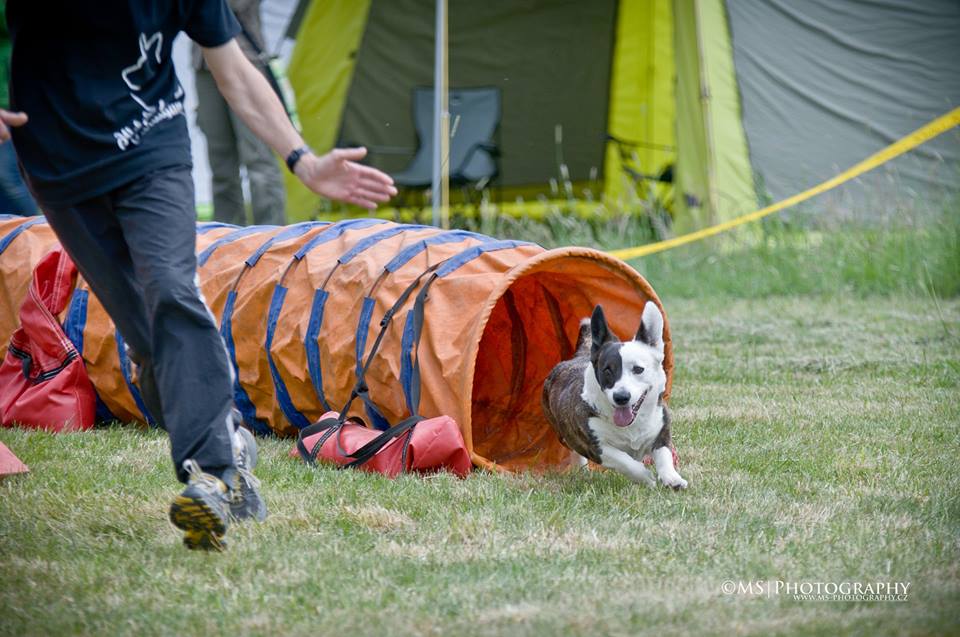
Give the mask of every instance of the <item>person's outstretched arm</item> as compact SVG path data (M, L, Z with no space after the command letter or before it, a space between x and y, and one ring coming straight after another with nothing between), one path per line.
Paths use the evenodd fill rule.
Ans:
M287 157L292 151L306 144L290 123L286 111L265 77L246 59L235 39L221 46L200 49L221 93L235 113L266 143L281 157ZM366 155L366 148L335 149L322 156L309 153L301 157L295 166L295 174L311 190L323 196L371 209L388 200L397 192L390 177L381 171L356 163Z

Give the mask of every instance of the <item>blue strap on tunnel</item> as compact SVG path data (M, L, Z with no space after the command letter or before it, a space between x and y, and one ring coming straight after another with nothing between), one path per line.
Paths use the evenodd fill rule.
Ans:
M254 267L259 260L271 247L277 243L301 236L307 232L315 228L330 225L330 222L315 222L306 222L293 225L286 228L263 243L244 263L249 267Z
M0 255L4 252L10 244L14 240L23 232L27 229L35 225L46 222L45 217L34 217L16 227L12 230L0 240Z
M246 424L259 434L268 435L272 433L270 427L263 421L257 418L255 407L241 383L239 377L235 346L232 334L232 315L237 297L235 289L228 292L224 309L220 332L226 346L229 362L232 367L234 374L233 384L234 402Z
M84 331L86 323L89 293L86 289L76 288L73 293L63 327L65 334L82 357L84 340ZM96 420L100 422L108 422L116 419L102 400L94 387L96 403Z
M393 227L366 237L355 244L353 248L344 253L337 261L344 265L360 254L381 241L407 231L416 231L421 230L434 229L434 226L414 225L397 225Z
M219 228L229 228L236 229L240 226L219 222L199 222L196 233L201 235Z
M363 300L355 342L355 369L357 377L361 377L363 366L363 357L366 347L369 327L375 306L375 300L366 295ZM390 423L370 401L362 397L368 416L376 429L385 430L390 427Z
M412 398L412 388L411 384L413 368L411 359L409 354L412 350L415 337L414 330L413 311L408 311L406 317L402 335L401 346L401 372L400 376L401 386L408 410L411 414L415 413Z
M454 256L449 259L438 269L436 274L438 278L442 278L446 276L484 253L519 247L525 245L535 245L528 242L509 240L501 240L499 241L492 241L484 244L471 247Z
M385 220L373 218L362 218L360 219L353 219L337 222L323 232L314 237L306 243L295 253L294 257L298 260L302 260L304 256L317 246L330 241L339 237L347 230L352 229L360 229L387 222Z
M419 383L412 359L419 344L421 334L416 330L414 321L415 309L407 311L401 343L400 383L408 410L413 414L418 406L415 394L419 394L419 387L414 386ZM534 245L528 242L508 240L492 241L466 249L446 261L436 270L435 278L441 278L448 275L469 262L477 258L483 253L513 248L525 245ZM422 293L417 299L416 303L423 303L426 299L426 294ZM433 283L433 277L424 285L425 289Z
M359 321L359 323L355 340L355 370L358 375L363 367L363 357L366 347L369 326L375 306L375 302L373 298L366 296L363 298Z
M318 341L319 333L322 326L325 304L329 294L324 290L316 290L314 296L307 330L304 341L309 373L318 400L325 411L332 411L331 407L327 401L323 387L323 376Z
M142 398L140 391L132 381L131 362L127 354L125 343L119 329L115 329L115 335L121 372L125 382L137 407L148 424L153 427L158 426L155 420L149 412Z
M268 312L265 346L267 354L268 364L273 382L277 399L280 407L289 422L299 429L306 427L311 423L295 406L270 352L272 346L280 312L288 289L284 286L278 284L274 289Z
M469 238L473 238L485 242L492 242L493 238L483 235L467 231L457 230L447 232L424 239L402 250L389 262L383 267L387 271L393 273L423 251L430 245L459 242Z
M268 231L277 228L277 226L264 225L262 226L252 226L241 228L224 236L219 238L202 251L198 256L198 266L203 266L209 259L216 250L223 246L242 238L256 233Z

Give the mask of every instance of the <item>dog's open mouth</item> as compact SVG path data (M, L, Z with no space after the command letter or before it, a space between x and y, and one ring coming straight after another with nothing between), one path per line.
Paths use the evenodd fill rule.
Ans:
M649 391L649 387L632 406L617 407L614 411L613 418L615 425L619 427L626 427L630 425L635 418Z

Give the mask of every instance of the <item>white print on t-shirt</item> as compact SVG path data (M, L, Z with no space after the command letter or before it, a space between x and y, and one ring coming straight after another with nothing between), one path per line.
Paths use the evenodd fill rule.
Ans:
M163 35L160 31L148 37L143 32L139 36L140 56L134 64L123 69L121 77L126 86L130 89L130 96L142 109L140 116L113 133L119 148L125 151L128 147L138 145L142 137L148 130L160 122L183 115L184 111L183 100L184 92L178 80L172 103L161 99L154 105L146 103L138 93L158 71L158 67L162 64L161 55Z

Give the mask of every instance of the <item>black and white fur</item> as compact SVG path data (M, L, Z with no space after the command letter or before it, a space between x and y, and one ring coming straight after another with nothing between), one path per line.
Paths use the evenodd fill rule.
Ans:
M564 444L573 451L575 461L584 464L589 460L623 474L634 482L655 486L654 476L641 460L651 453L659 481L674 489L686 489L688 484L675 469L671 444L669 410L662 400L667 378L664 369L663 315L652 301L644 307L638 332L632 341L622 342L610 331L601 307L596 305L591 318L582 320L576 353L573 358L557 365L545 381L542 397L544 413Z

